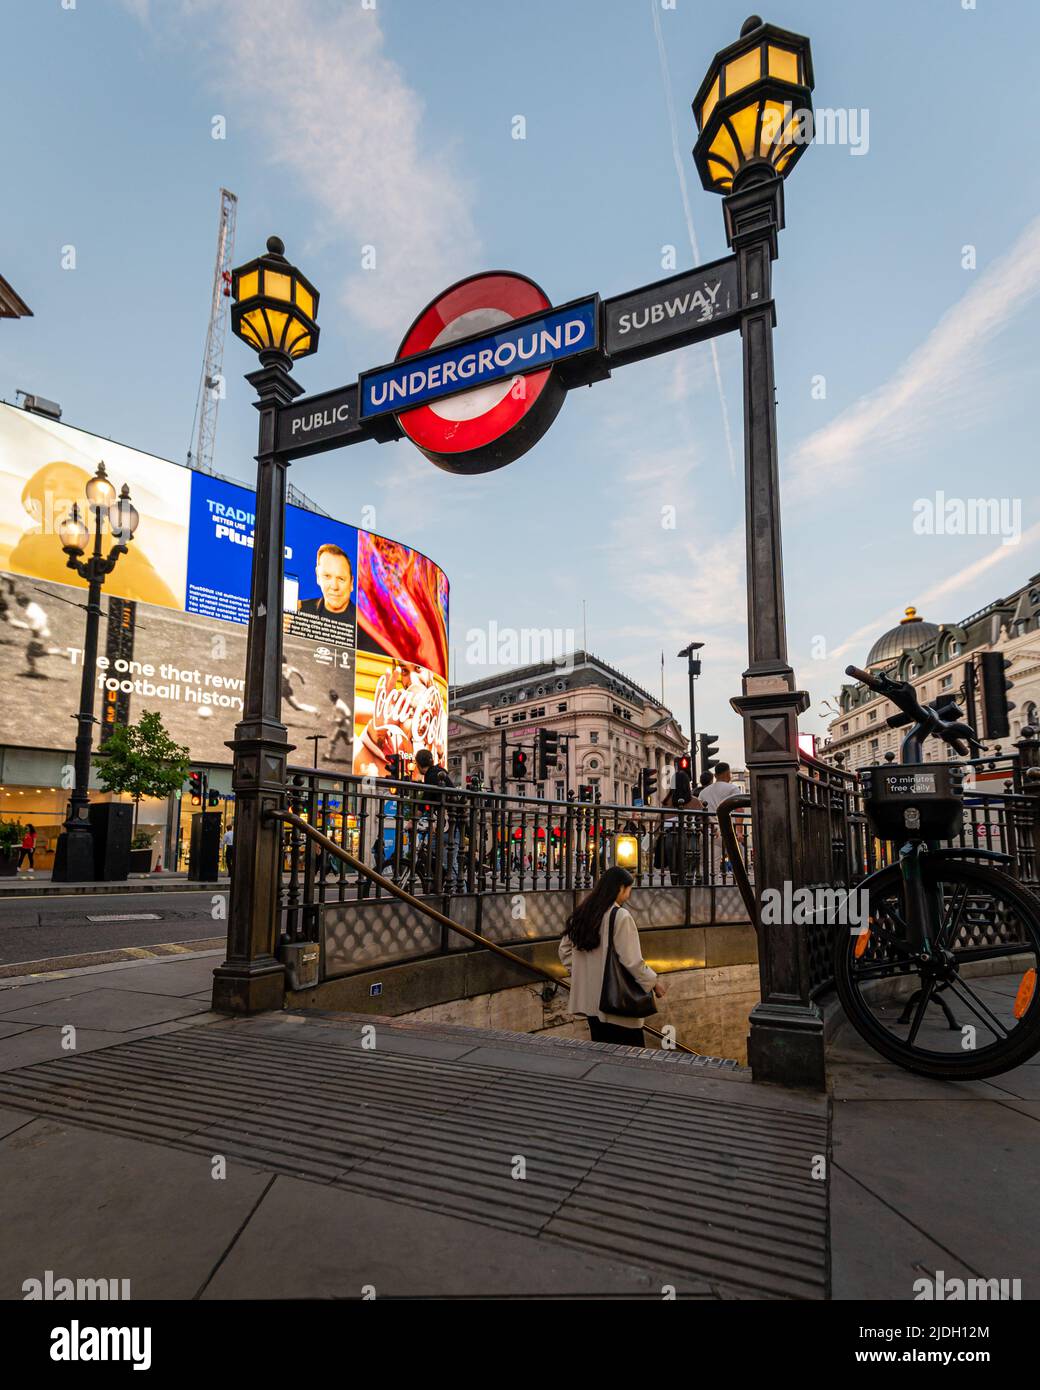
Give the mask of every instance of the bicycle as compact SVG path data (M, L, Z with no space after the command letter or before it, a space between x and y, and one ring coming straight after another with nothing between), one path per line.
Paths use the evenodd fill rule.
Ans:
M963 757L981 745L956 704L921 705L912 686L849 666L845 672L890 700L900 712L888 718L890 728L911 726L902 741L900 763L860 770L866 814L878 837L899 844L898 861L866 876L853 891L866 895L866 925L837 927L834 942L835 989L848 1019L866 1042L887 1059L916 1074L939 1079L974 1080L993 1076L1022 1064L1040 1049L1040 996L1036 987L1040 948L1040 900L996 864L1011 862L1010 856L988 849L940 846L963 827L963 765L923 762L924 739L937 737Z

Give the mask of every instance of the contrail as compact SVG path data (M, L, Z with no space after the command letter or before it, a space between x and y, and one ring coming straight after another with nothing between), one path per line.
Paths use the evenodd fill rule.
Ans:
M656 38L670 126L673 157L680 186L684 214L695 265L700 263L700 253L689 200L684 164L681 157L671 84L660 22L658 0L649 0ZM710 343L714 373L719 397L731 475L736 477L737 470L728 410L723 388L716 342L713 338Z

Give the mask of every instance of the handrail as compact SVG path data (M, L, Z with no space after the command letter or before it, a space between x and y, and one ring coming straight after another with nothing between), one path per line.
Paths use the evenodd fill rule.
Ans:
M731 820L732 811L751 807L751 796L738 794L727 798L719 804L716 812L720 830L720 834L728 854L735 883L740 892L751 921L757 932L758 926L758 908Z
M570 990L570 983L455 921L414 896L364 863L301 817L290 811L269 809L265 817L291 825L362 874L381 885L392 894L427 916L518 966L554 984ZM675 1049L694 1055L702 1055L675 1039L673 1045ZM644 1022L643 1030L664 1041L664 1034Z

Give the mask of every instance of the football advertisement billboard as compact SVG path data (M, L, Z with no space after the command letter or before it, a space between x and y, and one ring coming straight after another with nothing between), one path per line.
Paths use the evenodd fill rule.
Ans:
M118 487L127 482L141 518L135 537L105 584L98 660L96 712L103 728L135 721L143 710L158 710L173 739L188 746L195 762L229 762L228 742L241 715L255 517L253 491L7 405L0 405L0 654L0 692L20 717L5 728L3 742L27 747L72 749L84 636L83 582L66 566L57 528L75 500L84 508L84 486L101 459ZM388 757L429 748L440 763L447 756L448 580L438 566L409 546L291 505L286 513L283 606L282 717L296 750L292 761L363 774L385 776Z

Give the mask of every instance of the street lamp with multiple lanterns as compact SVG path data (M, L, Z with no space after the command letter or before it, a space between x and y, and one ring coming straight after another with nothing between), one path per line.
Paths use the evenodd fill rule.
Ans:
M58 840L52 874L54 881L73 882L92 881L95 877L94 844L89 815L88 787L92 752L98 640L101 615L101 593L105 580L128 549L140 519L125 483L118 495L102 460L85 487L86 507L75 501L67 517L59 524L59 537L67 558L67 567L75 571L88 585L80 700L74 762L74 783L64 828ZM106 523L114 543L104 554L103 535Z

